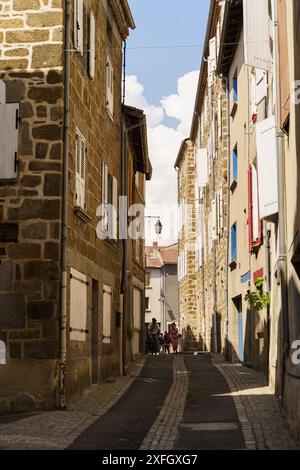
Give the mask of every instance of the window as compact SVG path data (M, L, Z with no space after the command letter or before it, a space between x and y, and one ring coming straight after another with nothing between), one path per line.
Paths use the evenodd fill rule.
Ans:
M95 18L93 14L94 13L90 13L89 22L89 71L89 75L91 79L94 79L95 75L95 52L96 46L95 39L96 41L95 34Z
M236 145L235 147L232 154L232 179L235 183L238 179L238 150Z
M108 57L107 56L106 69L106 108L109 113L112 118L114 114L114 76L112 63L110 58Z
M233 78L232 86L233 90L233 102L235 105L238 101L238 83L237 72L236 72Z
M117 179L109 173L107 164L103 162L102 167L102 203L105 207L105 214L103 217L103 229L108 235L109 239L117 239L118 203L118 186Z
M111 326L112 304L112 290L110 286L103 285L103 290L103 339L103 343L110 343L111 341Z
M151 273L147 271L145 274L145 286L147 287L151 287Z
M231 263L236 262L237 258L237 223L235 223L231 228Z
M75 171L76 175L75 192L75 206L84 209L86 208L85 193L86 169L87 151L86 140L78 129L76 129L75 154Z
M0 138L1 146L0 169L0 180L6 180L15 179L17 175L18 138L19 120L19 104L5 104L6 92L4 81L0 81Z
M70 340L77 341L86 341L87 329L87 300L88 278L83 274L72 268L71 267L70 278Z
M83 55L83 31L84 27L83 14L83 0L75 0L74 5L74 45L76 50L82 55Z
M149 311L150 309L150 299L151 298L147 297L145 299L145 310Z

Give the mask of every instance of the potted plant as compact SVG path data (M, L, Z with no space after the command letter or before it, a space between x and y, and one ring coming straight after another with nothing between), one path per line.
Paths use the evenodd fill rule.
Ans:
M270 306L270 295L268 292L264 292L264 288L263 290L265 279L261 277L256 279L255 286L255 291L251 291L246 294L245 299L252 308L259 312Z

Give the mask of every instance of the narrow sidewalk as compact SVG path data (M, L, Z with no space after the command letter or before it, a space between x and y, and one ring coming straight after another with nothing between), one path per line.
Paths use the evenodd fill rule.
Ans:
M0 450L55 450L64 449L73 443L80 434L102 416L122 397L139 374L143 367L146 357L142 356L130 365L126 376L122 376L110 378L96 386L92 386L84 395L80 400L76 400L70 403L66 411L52 411L46 412L42 411L31 413L18 414L9 416L0 416Z

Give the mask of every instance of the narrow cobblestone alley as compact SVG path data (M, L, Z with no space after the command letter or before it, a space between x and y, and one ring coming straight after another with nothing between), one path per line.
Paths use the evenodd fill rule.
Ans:
M101 450L105 449L118 450L158 450L271 449L300 449L293 437L287 421L281 410L279 403L269 389L262 375L243 366L229 364L207 354L189 355L176 355L148 357L144 365L142 360L137 362L128 375L97 387L66 411L44 412L0 418L0 449L78 449Z

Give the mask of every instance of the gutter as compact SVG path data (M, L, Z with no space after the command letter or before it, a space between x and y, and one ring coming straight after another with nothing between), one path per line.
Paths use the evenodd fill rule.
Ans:
M67 286L68 282L67 275L67 210L68 188L68 162L69 140L69 115L70 111L69 107L70 97L70 66L71 60L70 56L71 42L71 4L70 0L65 0L65 21L64 44L65 49L64 54L64 117L63 140L63 177L62 200L62 217L61 221L62 225L61 246L61 294L60 323L60 348L59 371L59 406L62 410L66 408L66 385L65 381L66 377L67 336Z

